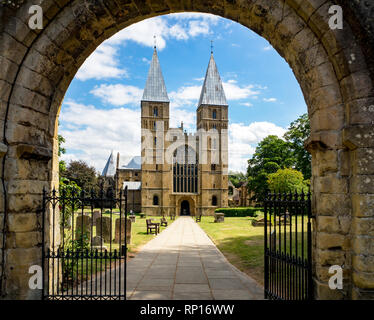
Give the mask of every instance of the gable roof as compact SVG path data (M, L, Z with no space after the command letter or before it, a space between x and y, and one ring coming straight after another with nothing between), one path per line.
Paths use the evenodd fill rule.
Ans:
M121 170L122 169L141 169L141 156L134 156L127 165L122 166Z
M165 84L160 65L157 53L156 48L154 50L152 59L148 74L148 76L143 94L142 101L163 102L169 102L169 100Z
M199 101L198 106L203 105L227 106L228 106L221 79L214 59L213 54L211 54L210 60L208 66Z

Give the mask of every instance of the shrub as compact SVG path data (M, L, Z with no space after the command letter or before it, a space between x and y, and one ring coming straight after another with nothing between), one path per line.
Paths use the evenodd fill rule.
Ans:
M262 210L262 208L254 207L239 207L235 208L218 208L214 211L224 213L225 217L248 217L246 216L255 217L256 215L256 211Z

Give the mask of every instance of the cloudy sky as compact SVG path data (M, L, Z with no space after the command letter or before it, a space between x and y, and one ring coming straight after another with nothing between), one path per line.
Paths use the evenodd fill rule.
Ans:
M211 39L214 41L214 55L223 83L229 106L229 169L236 171L245 171L249 157L253 154L258 142L271 133L281 137L291 122L306 111L306 105L299 86L289 66L278 54L267 41L239 24L213 15L185 13L152 18L133 25L121 31L100 45L79 69L66 94L61 110L59 132L66 140L65 147L68 151L62 158L67 161L78 159L84 160L101 172L112 150L121 154L121 164L126 164L133 156L140 155L140 101L146 80L154 44L154 35L157 36L158 53L170 100L170 125L177 128L182 120L186 129L192 133L195 129L197 102L210 56Z

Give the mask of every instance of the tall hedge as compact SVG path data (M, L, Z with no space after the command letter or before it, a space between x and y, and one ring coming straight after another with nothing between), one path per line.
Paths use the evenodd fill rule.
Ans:
M246 216L254 217L256 211L263 211L263 208L255 207L238 207L236 208L218 208L214 211L217 212L224 213L225 217L248 217Z

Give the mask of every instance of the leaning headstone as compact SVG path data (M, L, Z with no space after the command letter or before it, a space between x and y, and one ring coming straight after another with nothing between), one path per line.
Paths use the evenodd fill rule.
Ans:
M121 242L124 243L125 235L125 226L127 227L126 230L126 240L127 244L130 244L131 242L131 227L132 223L130 219L127 219L127 226L125 223L125 218L117 218L115 224L115 243L119 243L120 241L120 236L121 238Z
M264 226L265 224L265 219L263 218L258 220L254 219L252 221L252 226ZM272 224L268 219L267 224L268 226L272 226Z
M100 236L96 236L92 238L92 240L91 244L93 247L102 246L103 244L103 240Z
M224 213L220 213L216 212L218 213L214 213L215 220L213 221L216 223L224 222Z
M111 242L112 238L111 231L111 218L109 217L98 217L96 221L96 235L100 236L104 241L104 242L108 243Z
M85 215L80 215L76 217L76 220L74 228L75 230L76 239L80 239L83 234L88 239L90 239L91 233L91 219L89 216Z
M94 212L93 210L93 218L92 216L93 221L93 225L96 226L96 220L101 217L101 214L99 210L95 210Z

